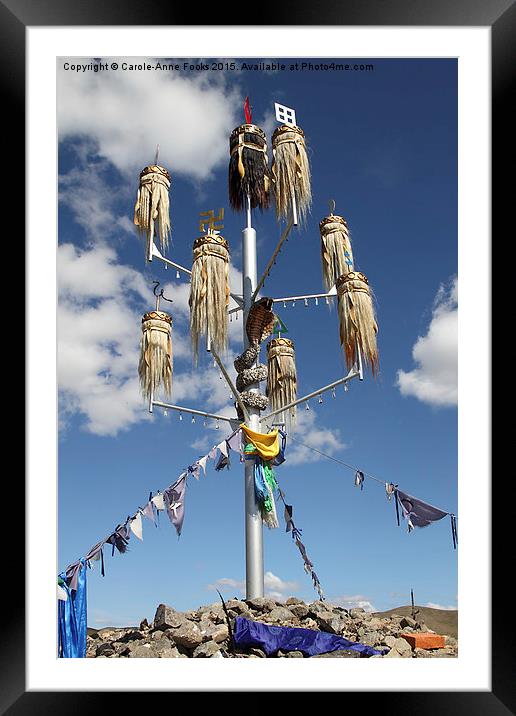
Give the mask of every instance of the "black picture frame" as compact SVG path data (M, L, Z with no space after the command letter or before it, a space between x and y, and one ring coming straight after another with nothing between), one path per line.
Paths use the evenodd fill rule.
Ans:
M501 234L502 226L512 227L507 215L514 203L514 185L502 171L513 145L514 114L509 109L510 88L516 65L516 4L511 0L361 0L337 3L320 0L316 3L296 3L294 15L288 2L276 6L262 5L253 17L253 25L468 26L490 26L492 34L492 191L493 233ZM25 110L25 29L33 26L158 25L180 26L198 25L198 9L192 4L179 5L151 0L126 0L122 2L91 0L87 3L74 3L64 0L0 0L0 73L9 140L4 142L4 166L23 166L25 141L23 117ZM403 692L361 693L360 698L367 696L366 708L372 708L370 698L376 696L382 714L394 709L397 714L435 714L504 715L516 712L515 666L512 610L508 609L505 576L514 560L511 552L505 564L503 554L505 519L492 520L493 572L491 603L498 606L492 612L492 644L478 643L479 651L492 648L492 690L488 692ZM98 700L101 713L115 705L120 693L76 692L25 692L25 608L20 599L25 547L22 532L18 523L15 543L10 542L3 556L4 590L9 593L15 581L18 601L11 600L2 620L0 656L0 715L90 713ZM214 5L203 9L203 25L241 25L241 5L232 14L230 4L222 9ZM22 484L16 483L17 505L22 504ZM498 477L493 483L493 493L502 486Z

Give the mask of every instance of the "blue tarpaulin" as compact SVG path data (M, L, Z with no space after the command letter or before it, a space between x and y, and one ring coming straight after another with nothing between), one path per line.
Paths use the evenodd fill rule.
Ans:
M286 651L300 651L309 656L330 652L343 649L359 651L364 658L385 653L364 644L354 642L330 633L295 627L276 626L254 621L243 617L236 617L233 637L236 646L240 648L251 647L261 648L269 657L279 650Z

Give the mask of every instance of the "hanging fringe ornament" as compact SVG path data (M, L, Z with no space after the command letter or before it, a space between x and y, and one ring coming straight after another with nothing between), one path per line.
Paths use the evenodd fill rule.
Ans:
M268 164L266 134L254 124L249 123L235 127L230 136L230 157L228 177L229 199L231 207L237 211L247 208L247 196L250 196L251 208L268 209L270 202L270 172Z
M156 395L158 388L162 384L165 394L170 395L172 382L173 364L172 341L171 337L172 317L163 311L151 311L142 317L142 335L140 345L139 375L141 391L146 400L150 400L152 395Z
M297 377L294 346L293 341L285 338L274 338L267 344L268 364L267 395L270 400L271 411L278 410L295 401L297 397ZM279 413L279 419L290 426L296 424L296 407L294 406L287 411Z
M272 138L273 157L272 166L276 204L276 215L278 220L288 218L293 210L293 199L295 198L298 219L301 224L310 210L312 201L311 188L310 167L306 149L304 133L300 127L289 125L282 125L274 131Z
M370 366L373 376L378 372L379 363L376 337L378 330L372 297L367 278L363 273L350 271L337 279L336 286L338 297L338 311L340 326L340 341L345 353L346 363L348 370L358 363L358 349L360 349L365 362Z
M216 352L221 353L226 352L228 340L228 319L227 308L230 296L229 277L229 250L227 241L218 233L210 232L196 239L193 245L193 261L189 302L190 310L190 328L194 361L197 365L199 341L202 336L208 336Z
M319 225L321 240L321 256L323 276L323 284L328 292L336 283L338 278L348 273L353 270L353 257L352 250L347 223L343 217L331 214L323 219Z
M171 181L170 174L165 168L157 165L151 165L144 168L140 174L140 181L134 211L134 224L138 227L140 234L145 234L148 250L151 246L156 233L159 237L161 250L166 252L171 231L169 211L169 192Z

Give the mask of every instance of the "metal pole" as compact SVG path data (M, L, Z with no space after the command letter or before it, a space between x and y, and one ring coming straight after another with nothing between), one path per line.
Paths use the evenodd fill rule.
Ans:
M246 598L263 597L264 591L263 544L263 526L259 507L256 501L254 487L254 468L252 460L244 460L245 505L246 566ZM243 309L243 340L244 348L248 347L249 343L245 328L247 318L252 302L252 296L257 284L256 232L251 225L251 215L250 198L247 197L247 226L242 233L243 255L242 271L243 275L243 287L242 292L244 304ZM249 427L253 430L260 432L260 411L256 408L249 407ZM258 383L249 386L248 390L258 390Z

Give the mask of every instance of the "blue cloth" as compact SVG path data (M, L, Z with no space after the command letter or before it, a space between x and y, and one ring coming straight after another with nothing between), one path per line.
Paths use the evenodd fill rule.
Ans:
M64 572L59 575L63 581L62 587L67 592L67 601L58 600L58 658L84 658L86 654L87 620L86 575L86 559L80 559L81 566L78 573L77 590L72 590L66 582L66 573Z
M274 626L250 620L243 617L236 617L233 637L236 646L241 648L250 647L257 647L261 649L269 656L280 650L285 651L300 651L309 656L330 652L341 649L359 651L364 658L384 653L364 644L353 642L342 637L329 633L294 627Z

